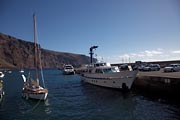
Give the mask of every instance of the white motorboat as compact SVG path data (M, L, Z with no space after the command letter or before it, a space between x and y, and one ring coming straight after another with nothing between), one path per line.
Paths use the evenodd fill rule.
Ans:
M36 71L35 79L33 81L30 77L30 74L29 76L26 80L26 78L23 74L22 76L24 81L24 84L22 92L22 97L25 97L27 99L31 98L32 99L42 100L46 100L48 94L48 90L49 89L45 88L45 84L42 88L39 84L38 73L38 69L40 66L41 70L41 77L43 81L44 84L44 79L42 69L40 51L40 47L36 42L36 19L35 15L33 15L34 25L34 39L35 55L35 60L34 60ZM38 64L39 62L39 66Z
M4 73L0 71L0 78L3 78L4 77Z
M68 64L69 65L64 65L63 72L64 75L70 75L75 74L74 67L72 65Z
M108 63L104 62L93 62L93 53L94 55L93 49L95 49L99 47L97 46L94 46L90 47L90 61L91 63L88 67L87 65L87 70L84 71L87 71L83 73L82 76L83 81L94 85L111 88L115 88L120 89L127 90L131 89L131 87L136 77L138 71L120 71L118 67L116 66L112 66Z
M115 88L120 89L127 90L131 89L131 87L136 77L137 71L119 71L119 68L115 66L111 66L111 65L104 62L100 62L102 63L97 63L90 65L92 66L87 67L87 72L83 73L82 76L83 81L94 85L105 87L111 88Z

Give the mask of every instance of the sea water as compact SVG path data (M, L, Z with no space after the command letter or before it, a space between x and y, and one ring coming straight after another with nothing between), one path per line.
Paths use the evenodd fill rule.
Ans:
M23 80L21 76L23 74L27 76L30 72L32 77L34 76L34 70L25 70L25 73L20 73L19 71L6 72L4 79L3 77L5 95L3 100L0 106L0 120L180 120L180 109L178 103L172 103L167 101L160 98L154 99L150 97L146 97L138 93L131 91L127 93L122 93L122 91L118 90L104 88L91 85L82 82L80 75L63 75L61 70L53 69L49 69L44 71L45 84L49 91L48 97L46 101L30 100L26 100L21 97L21 92L23 85Z

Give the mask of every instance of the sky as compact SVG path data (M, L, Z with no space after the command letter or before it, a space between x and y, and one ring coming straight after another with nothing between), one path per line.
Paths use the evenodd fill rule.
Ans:
M144 61L146 62L153 61L180 60L180 0L0 0L0 32L6 34L13 36L20 39L33 42L33 13L35 13L37 20L37 28L38 40L42 47L46 49L62 52L65 52L79 54L83 54L89 56L89 48L94 45L100 46L94 51L94 57L107 62L114 63L123 63L127 62Z

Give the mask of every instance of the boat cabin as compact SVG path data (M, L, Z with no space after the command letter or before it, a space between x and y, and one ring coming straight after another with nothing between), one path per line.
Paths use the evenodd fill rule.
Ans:
M111 67L110 63L102 62L96 62L98 63L94 63L93 66L95 67L106 66Z
M88 67L89 68L88 71L90 73L100 73L104 74L109 73L120 72L118 67L116 66L111 66L110 63L100 62L96 63L94 63L94 64Z
M65 64L64 69L73 69L75 68L71 65L66 65Z

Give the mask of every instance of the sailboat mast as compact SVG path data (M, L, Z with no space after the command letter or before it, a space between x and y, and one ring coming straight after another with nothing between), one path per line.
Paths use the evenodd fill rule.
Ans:
M36 28L36 18L35 14L33 14L33 18L34 28L34 42L35 52L35 56L34 61L35 59L34 63L35 61L36 75L36 79L35 79L37 82L38 85L38 66L37 53L37 42L36 38L37 34L36 36L37 33Z

